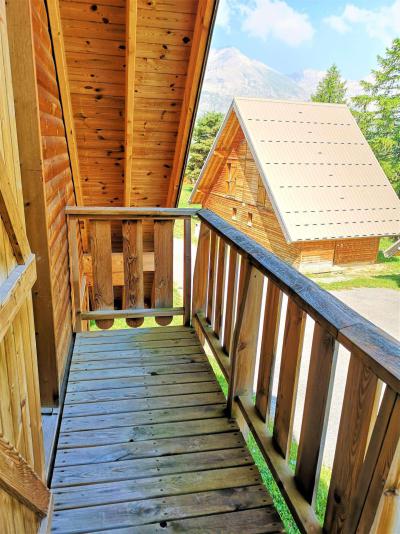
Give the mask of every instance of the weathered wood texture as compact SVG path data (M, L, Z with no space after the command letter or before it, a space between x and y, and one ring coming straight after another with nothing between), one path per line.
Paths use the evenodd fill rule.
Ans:
M96 332L78 335L73 356L52 485L55 501L52 532L69 534L97 530L128 529L135 533L181 523L185 530L210 531L209 517L217 518L223 513L225 529L231 533L243 530L243 512L249 511L247 518L254 532L282 532L282 526L237 426L226 418L224 411L225 399L193 329L183 326L124 331ZM123 359L113 359L121 342L130 355L127 369ZM183 352L178 358L170 346L171 342L181 342ZM113 378L100 379L100 374L105 372L108 362ZM149 354L155 342L159 344L159 354L154 357ZM98 360L96 354L108 345L111 350ZM122 381L128 369L131 382L127 388ZM191 361L202 362L195 372ZM135 352L138 346L142 346L143 356Z
M204 236L214 236L210 242L222 244L240 257L240 272L234 276L234 255L230 263L226 302L218 296L218 280L216 292L211 290L219 276L215 277L212 250L199 273L202 283L194 281L202 289L201 305L193 309L193 325L204 337L228 383L227 411L235 417L245 436L251 430L300 530L305 533L323 531L315 515L314 503L319 482L333 387L338 344L344 345L351 353L325 518L324 532L367 532L371 524L381 525L385 519L395 526L397 519L396 500L385 497L398 486L399 411L400 373L400 346L398 342L370 323L267 250L209 210L202 210L198 213L202 226L202 246L204 250ZM301 430L294 473L290 465L293 425L306 319L308 314L315 322ZM281 307L282 294L287 294L288 300L278 376L274 372L280 326L283 322ZM228 318L227 341L219 341L221 319L211 321L215 317L214 302L221 302L220 317ZM264 320L260 320L260 309L264 278L268 278ZM272 401L272 381L277 378L277 393L273 421L270 416ZM386 387L380 408L379 403L381 388L377 388L378 378ZM258 336L261 336L260 358L257 363ZM206 299L205 282L209 278L208 300ZM233 324L232 343L227 342Z
M35 279L34 259L30 256L30 249L23 246L27 241L25 223L12 83L8 42L6 5L4 0L0 2L0 113L1 121L0 154L5 163L1 174L3 207L14 215L9 218L13 233L8 232L2 210L0 222L0 311L7 310L7 305L11 303L8 314L1 314L0 365L0 531L12 534L35 533L39 524L36 511L45 509L48 493L44 485L44 462L40 410L40 401L32 301L30 289ZM16 236L15 247L10 241L9 235ZM14 252L19 248L21 256ZM21 230L25 234L21 240ZM12 197L12 204L7 200Z
M60 7L72 104L77 140L84 204L118 206L124 205L174 206L190 131L195 112L195 105L209 39L211 22L215 4L214 0L167 2L159 3L131 0L105 1L95 2L60 0ZM173 196L167 199L169 188ZM172 181L172 174L178 179Z
M338 240L329 240L289 244L286 240L270 199L266 190L247 142L234 114L229 121L238 125L234 129L229 123L220 139L221 151L224 156L220 158L219 167L210 169L202 182L196 195L202 197L202 205L216 213L280 257L304 271L310 272L330 267L335 264L375 263L377 257L379 238L365 238Z
M59 383L62 379L66 359L72 339L71 316L71 302L69 282L67 232L64 211L65 205L75 204L74 187L71 173L69 151L67 145L62 110L49 30L49 23L44 0L32 0L32 2L10 2L7 8L10 22L9 33L13 71L18 137L25 211L28 237L33 251L37 256L38 277L34 292L34 310L36 315L40 313L41 320L37 322L36 329L41 385L42 402L47 405L58 404Z

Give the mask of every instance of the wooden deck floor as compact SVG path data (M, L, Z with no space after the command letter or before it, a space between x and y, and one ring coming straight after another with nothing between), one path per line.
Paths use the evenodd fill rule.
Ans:
M236 533L281 532L283 528L236 424L224 415L225 400L193 328L167 327L156 329L126 330L85 333L77 336L72 362L52 482L54 505L52 532L69 534L108 531L125 533L172 532L217 532Z

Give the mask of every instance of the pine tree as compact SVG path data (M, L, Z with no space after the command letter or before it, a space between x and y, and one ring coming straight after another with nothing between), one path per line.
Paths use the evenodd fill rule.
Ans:
M333 103L342 104L346 103L346 94L347 90L345 81L342 81L340 71L334 63L327 71L323 79L318 84L315 94L311 96L311 101L316 102Z
M197 179L207 156L211 148L217 133L222 123L223 117L223 113L213 112L207 112L198 120L194 129L192 143L190 149L189 158L185 175L190 183L194 183Z
M400 39L396 38L386 52L384 57L377 56L378 69L372 71L372 80L360 82L364 93L351 99L355 107L353 111L359 125L396 192L400 195Z

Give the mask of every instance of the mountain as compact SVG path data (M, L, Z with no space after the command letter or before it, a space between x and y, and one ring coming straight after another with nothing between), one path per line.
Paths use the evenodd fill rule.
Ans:
M275 70L260 61L251 59L235 48L210 49L209 57L199 106L199 114L209 111L219 111L226 113L234 96L244 96L266 98L304 100L309 100L307 92L297 84L294 80Z

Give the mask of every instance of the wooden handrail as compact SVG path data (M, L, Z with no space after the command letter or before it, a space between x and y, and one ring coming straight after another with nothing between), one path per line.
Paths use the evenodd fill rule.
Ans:
M392 464L397 461L400 433L400 343L283 261L209 210L200 210L197 214L201 222L200 235L194 275L192 321L201 338L206 340L228 383L227 407L244 431L250 428L301 532L323 532L314 510L329 417L338 350L340 344L351 352L323 530L327 532L367 532L375 517L385 484L391 483L395 492L400 481L387 478ZM306 316L315 321L302 422L295 469L290 468L289 459ZM285 326L279 373L275 371L279 325L284 322ZM278 374L276 408L271 416L272 382ZM267 283L264 322L260 324L263 287ZM283 317L282 293L288 297L285 321ZM381 402L381 381L386 388Z
M69 206L65 209L66 216L77 217L84 219L90 219L103 220L101 219L114 220L141 219L174 219L189 218L196 215L198 211L197 209L183 208L152 208L130 207L91 207Z

